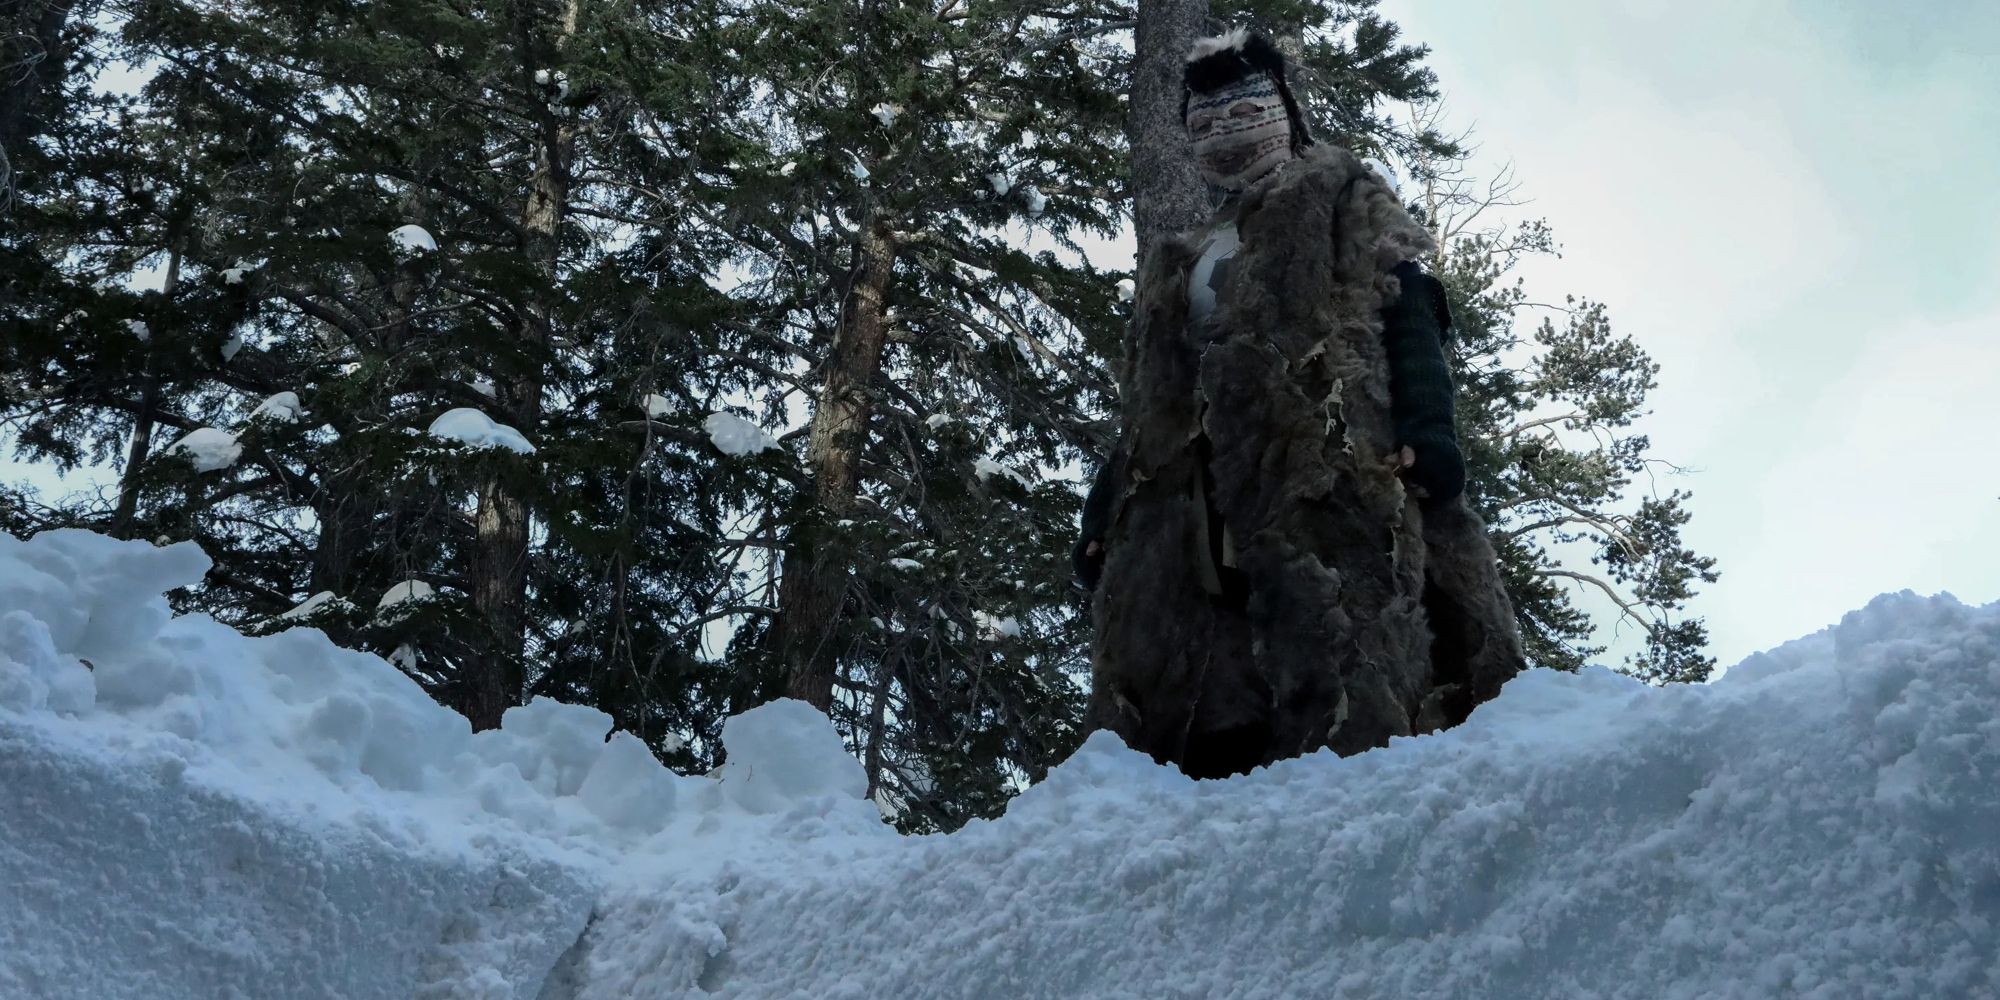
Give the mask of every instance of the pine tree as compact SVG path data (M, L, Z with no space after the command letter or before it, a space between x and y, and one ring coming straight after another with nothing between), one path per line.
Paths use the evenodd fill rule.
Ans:
M78 51L94 31L85 21L74 0L0 0L0 220L11 214L21 169L33 170L36 140L56 126L64 109L66 85L81 66Z
M948 826L995 809L1009 788L1064 756L1074 739L1076 618L1061 557L1076 508L1071 486L1042 480L1082 448L1103 447L1103 346L1115 342L1117 273L1093 270L1068 241L1077 230L1109 233L1115 225L1118 165L1110 155L1122 119L1115 28L1100 12L1072 19L993 4L939 11L915 4L754 5L711 25L696 74L741 83L736 102L703 123L695 209L737 242L731 295L744 306L730 360L755 369L769 396L740 393L733 405L775 429L795 421L757 504L745 506L745 530L775 544L752 559L737 604L761 610L739 617L731 653L756 697L790 691L830 711L864 758L876 787L916 825ZM1031 233L1056 248L1031 254L1018 248Z
M106 511L52 511L47 524L86 523L120 534L134 534L140 468L153 453L158 436L188 432L198 426L164 401L186 386L241 310L240 296L193 291L181 281L202 193L184 167L178 138L186 122L148 107L134 95L95 92L89 80L102 65L105 40L94 23L70 21L59 53L71 59L31 96L21 120L35 124L16 133L14 205L0 241L6 275L0 298L6 324L4 397L18 450L68 471L82 465L108 465L119 472L118 494Z
M343 643L381 653L481 727L532 695L597 705L683 770L712 769L726 716L791 692L825 707L866 766L876 796L906 829L947 829L989 815L1079 740L1088 626L1066 566L1081 490L1116 430L1113 368L1129 323L1125 261L1091 260L1081 242L1156 227L1141 148L1183 154L1177 75L1184 44L1147 48L1153 6L1073 4L447 0L363 6L171 0L89 18L69 7L61 75L39 83L7 148L19 196L0 236L6 266L0 397L11 442L28 457L110 472L117 485L100 498L0 494L0 525L15 532L78 524L137 538L197 541L216 561L208 581L174 600L256 632L313 624ZM1380 100L1430 92L1420 55L1360 1L1184 9L1182 31L1245 19L1272 26L1304 55L1301 80L1323 136L1390 153L1449 152L1449 143L1389 120ZM436 419L463 408L518 431L534 452L468 447L427 434ZM1139 116L1148 57L1174 72L1170 132L1145 133ZM1678 565L1620 552L1610 581L1670 594ZM87 77L103 60L152 68L139 93L96 93ZM204 461L181 442L198 430L235 460ZM1635 529L1671 542L1676 506ZM1543 601L1534 613L1559 624L1566 604Z
M1614 332L1605 304L1568 296L1558 308L1535 305L1513 269L1527 255L1556 253L1559 247L1546 221L1501 224L1492 211L1510 206L1517 184L1509 173L1480 184L1461 157L1417 157L1415 201L1444 248L1433 265L1448 289L1455 326L1453 344L1460 429L1469 464L1469 498L1485 520L1501 556L1531 664L1574 670L1604 652L1591 617L1573 598L1580 591L1605 599L1646 635L1645 647L1625 663L1629 672L1654 683L1703 681L1713 669L1703 621L1684 612L1698 585L1716 580L1715 560L1688 549L1680 532L1690 519L1689 491L1658 489L1658 479L1680 470L1651 454L1651 441L1633 429L1661 368L1631 337ZM1425 107L1419 117L1435 119L1435 107Z
M252 460L209 477L205 491L162 489L153 516L229 555L199 601L239 621L263 620L308 594L330 594L306 620L394 658L480 726L490 726L542 676L549 649L576 656L575 626L539 611L535 580L597 579L614 591L648 570L629 550L639 532L628 522L619 546L575 535L579 507L606 495L572 488L601 481L608 462L656 484L645 437L620 428L641 412L629 378L606 383L606 366L658 351L675 333L662 321L633 325L634 303L678 306L703 266L628 268L631 225L619 218L640 197L599 166L633 154L637 95L620 84L626 67L666 63L642 9L527 3L461 9L440 3L383 10L159 6L127 26L133 45L167 64L149 88L149 103L189 117L206 144L181 158L205 180L191 271L200 286L241 287L254 313L233 332L243 343L226 364L209 366L208 422L236 428L261 397L296 392L309 421L251 421L237 437ZM474 409L534 441L533 456L442 443L423 431L451 409ZM650 235L654 258L681 254L684 226ZM383 594L417 583L434 596L377 610ZM669 735L644 706L629 706L635 729ZM311 550L310 573L288 572L284 548ZM671 594L692 574L661 573ZM553 544L530 544L537 524Z

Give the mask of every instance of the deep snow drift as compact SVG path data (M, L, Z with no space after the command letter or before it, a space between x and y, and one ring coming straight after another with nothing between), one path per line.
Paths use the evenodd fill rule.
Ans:
M207 561L189 545L162 547L54 531L24 543L0 535L0 998L463 997L545 1000L663 997L1991 997L2000 983L2000 607L1886 595L1832 629L1747 660L1714 685L1654 691L1605 671L1525 674L1463 727L1343 761L1324 754L1226 782L1192 783L1099 736L999 819L947 837L898 838L880 824L856 766L821 718L785 701L730 721L730 762L719 779L671 775L595 710L538 701L477 736L381 659L337 649L310 628L250 639L202 617L170 619L159 593L198 580Z

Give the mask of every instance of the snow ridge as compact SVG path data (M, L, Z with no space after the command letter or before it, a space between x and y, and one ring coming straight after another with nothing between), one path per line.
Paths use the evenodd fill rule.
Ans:
M250 639L200 615L171 620L159 593L198 579L208 564L198 551L52 530L24 543L0 534L0 996L127 999L219 996L510 997L526 1000L697 997L1374 997L1811 998L1994 997L2000 978L2000 605L1971 608L1947 596L1885 595L1833 628L1746 660L1715 684L1655 690L1605 670L1525 673L1462 727L1344 760L1319 754L1225 782L1193 783L1099 734L997 819L945 837L897 838L881 825L857 765L818 713L781 701L729 720L729 763L715 779L673 775L599 711L542 700L509 712L500 731L475 734L381 658L338 649L309 627Z

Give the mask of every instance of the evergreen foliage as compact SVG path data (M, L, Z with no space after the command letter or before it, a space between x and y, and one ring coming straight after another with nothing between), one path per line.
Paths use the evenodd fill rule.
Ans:
M68 525L202 545L216 569L178 603L253 630L309 625L389 657L434 695L489 726L507 704L542 695L597 705L685 771L717 766L721 719L816 680L885 809L906 829L948 829L990 814L1076 746L1089 623L1066 566L1084 478L1110 445L1128 273L1084 252L1127 224L1131 7L1087 0L779 3L762 0L419 0L390 4L161 0L67 23L61 71L33 95L35 127L7 148L18 198L4 224L0 416L20 456L115 479L102 497L0 492L0 528L21 533ZM1551 398L1588 410L1591 426L1623 428L1651 385L1651 364L1588 305L1546 335L1538 368L1506 368L1512 301L1490 252L1457 245L1445 261L1466 347L1467 433L1489 437ZM1216 13L1282 27L1304 55L1301 93L1325 137L1410 157L1456 154L1437 133L1396 124L1381 103L1433 95L1421 55L1360 0L1260 2ZM1542 662L1576 663L1588 622L1559 589L1552 543L1503 532L1568 503L1599 511L1647 462L1642 437L1596 451L1551 448L1541 472L1524 472L1525 432L1473 450L1475 489L1497 525ZM1676 494L1630 514L1599 571L1641 607L1674 608L1709 568L1678 545L1686 508ZM471 447L426 433L441 415L467 407L521 433L533 452ZM1700 623L1673 622L1640 670L1675 678L1699 664ZM241 451L231 463L202 462L175 443L204 427L228 434ZM745 453L712 433L716 413L753 421L777 446ZM93 82L102 68L134 70L144 85L131 93Z
M1644 632L1644 648L1626 659L1626 670L1653 683L1704 681L1714 668L1703 620L1684 613L1699 584L1716 581L1715 560L1689 550L1680 534L1690 517L1688 491L1659 486L1681 470L1651 454L1649 438L1634 430L1660 367L1631 337L1614 331L1604 304L1568 296L1559 307L1534 303L1513 271L1524 256L1559 252L1547 222L1500 223L1491 210L1510 206L1514 183L1508 174L1481 184L1467 172L1462 156L1418 160L1416 206L1433 227L1442 249L1432 266L1446 287L1455 324L1451 354L1458 388L1458 420L1468 463L1468 499L1486 521L1501 557L1531 665L1576 670L1606 651L1582 599L1609 602L1619 625L1633 624Z

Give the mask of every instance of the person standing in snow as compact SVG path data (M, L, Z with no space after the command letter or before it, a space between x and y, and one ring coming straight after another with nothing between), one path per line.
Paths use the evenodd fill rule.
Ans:
M1465 477L1443 344L1450 322L1442 286L1414 262L1434 248L1384 179L1346 150L1313 142L1288 86L1284 59L1265 38L1238 31L1197 43L1186 64L1184 118L1202 174L1230 195L1202 230L1165 242L1148 260L1135 303L1135 332L1121 371L1121 441L1092 484L1074 554L1079 583L1094 589L1093 685L1086 722L1195 777L1222 777L1327 746L1344 755L1457 723L1524 666L1521 644L1490 540L1462 498Z

